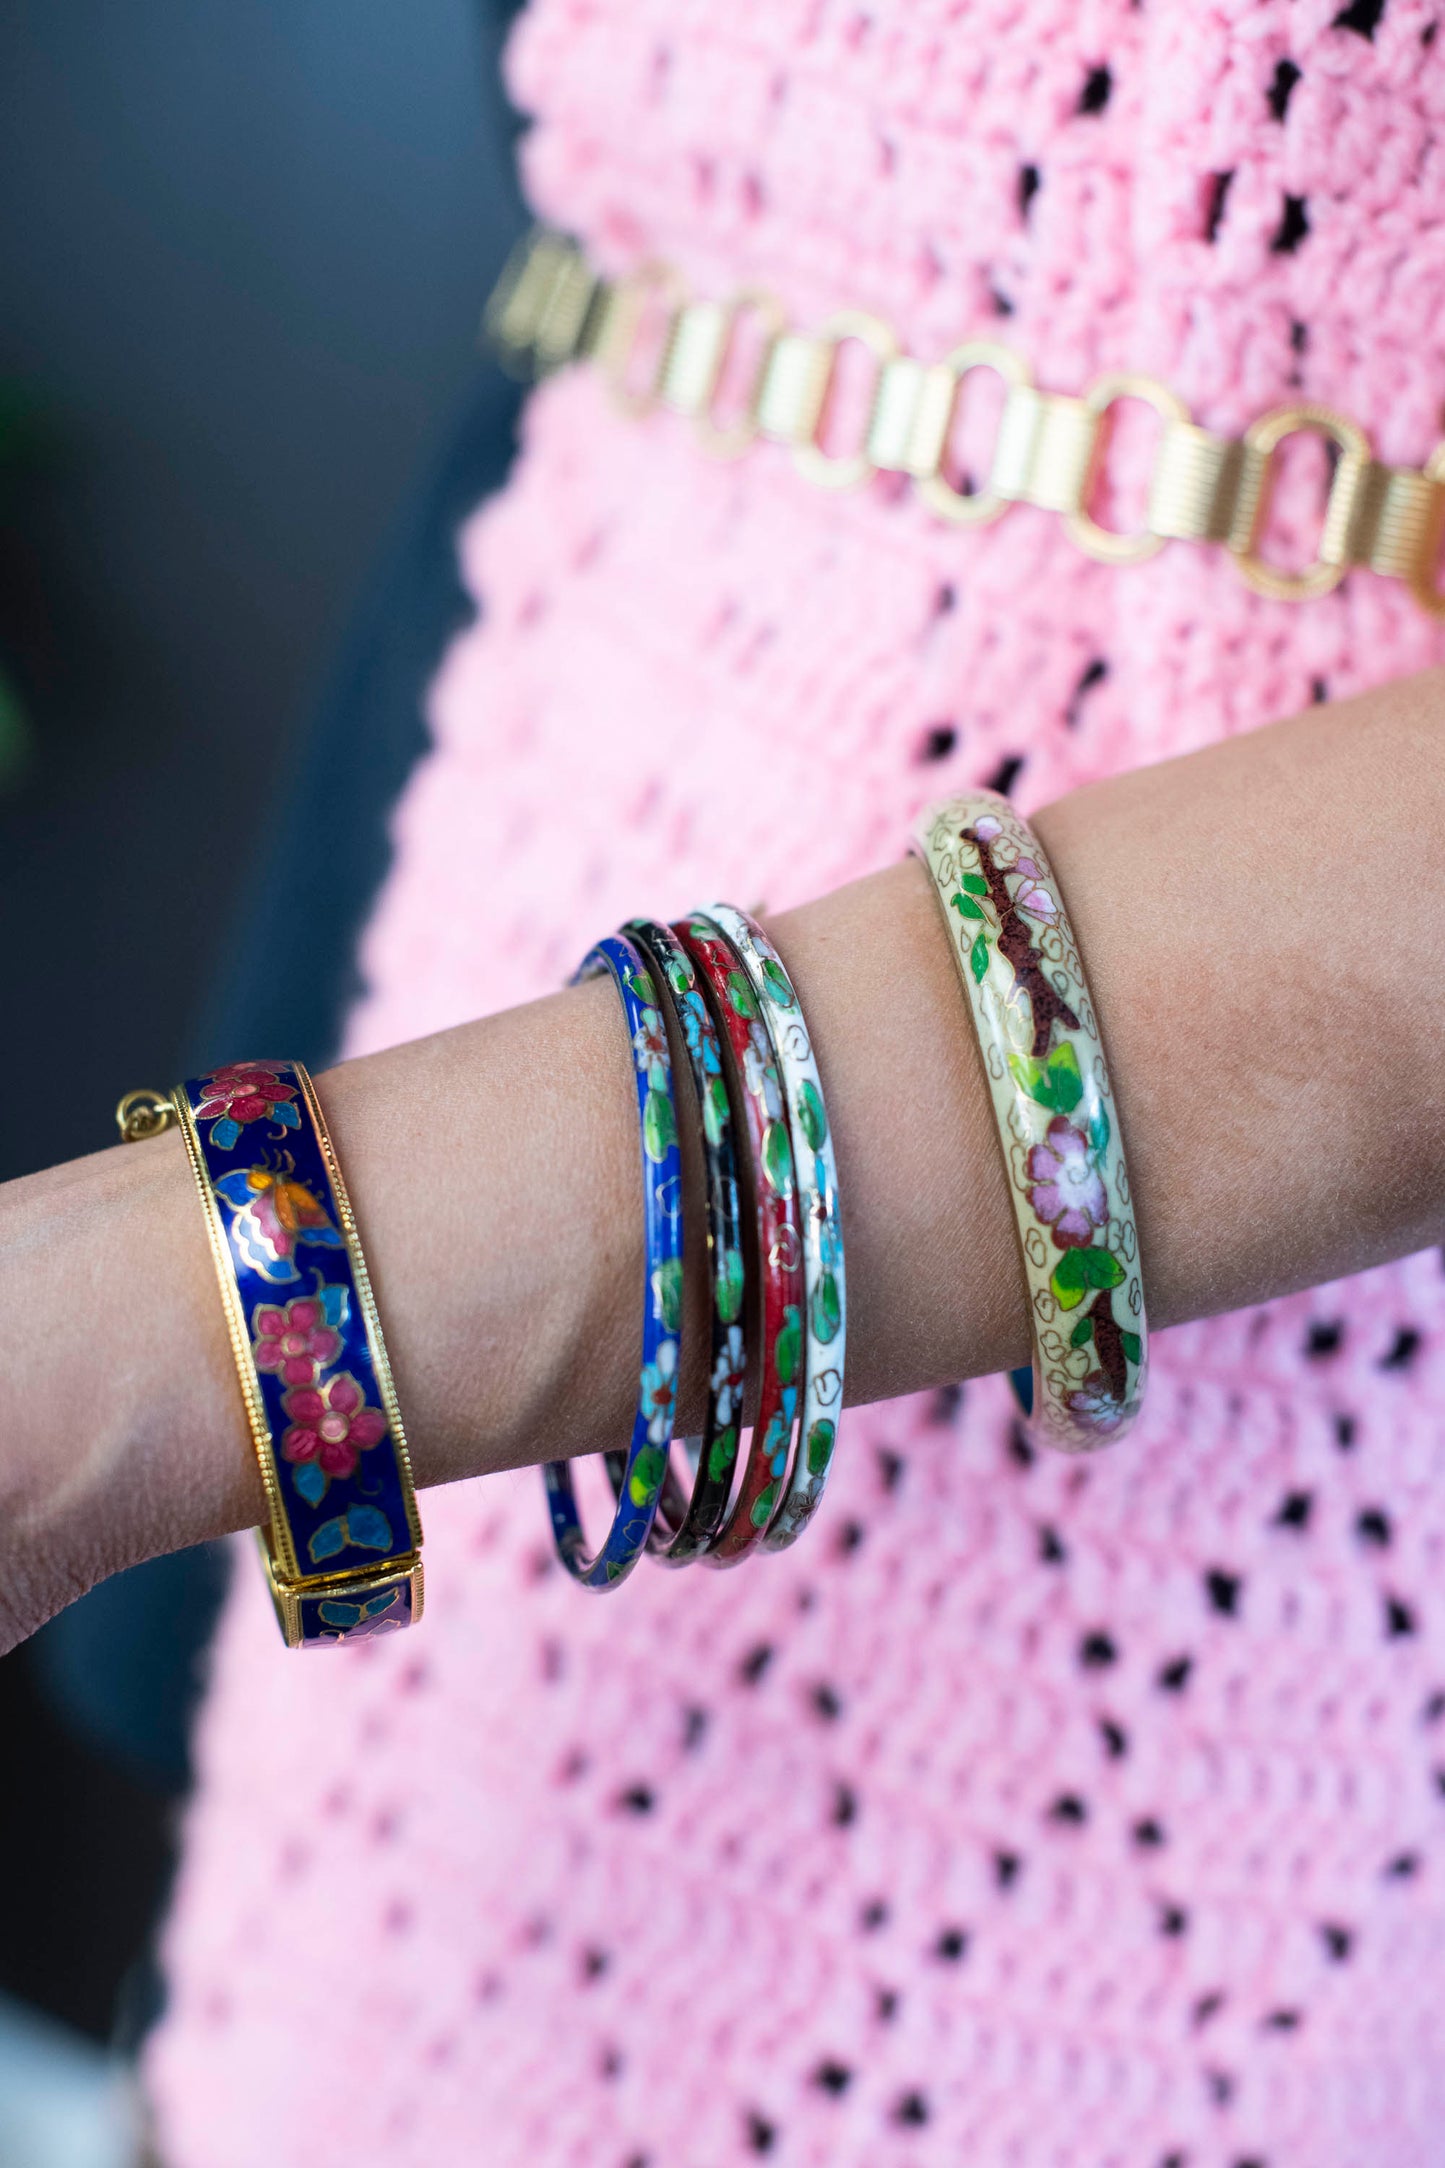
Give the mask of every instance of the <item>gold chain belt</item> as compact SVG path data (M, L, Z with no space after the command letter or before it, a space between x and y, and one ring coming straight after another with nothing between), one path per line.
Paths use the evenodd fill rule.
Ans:
M788 447L805 477L831 489L858 486L880 470L909 475L932 512L955 522L984 525L1018 502L1060 513L1074 542L1091 557L1112 563L1140 562L1173 538L1225 546L1250 587L1272 598L1298 600L1326 594L1356 565L1404 581L1425 611L1445 617L1437 564L1445 521L1445 440L1419 469L1377 462L1366 432L1351 419L1315 402L1284 405L1262 415L1234 440L1195 425L1184 402L1167 385L1145 375L1109 372L1076 396L1041 391L1019 352L990 340L970 340L932 363L905 354L891 325L871 313L840 310L811 333L792 329L782 304L766 290L744 289L726 300L691 298L671 268L651 262L617 282L599 277L576 242L540 228L519 244L487 306L485 326L505 362L523 374L542 374L579 358L597 361L626 411L641 413L660 403L692 420L705 447L722 457L739 455L758 435ZM1300 432L1320 435L1335 454L1315 561L1300 571L1281 571L1259 556L1281 443ZM1161 419L1142 529L1127 535L1102 526L1089 510L1102 474L1111 410L1120 399L1143 400ZM977 489L956 487L943 470L960 387L979 368L997 372L1007 388L987 481ZM823 449L819 439L840 347L858 341L877 364L860 450L842 456ZM738 325L752 314L764 338L743 412L723 425L715 416L716 397Z

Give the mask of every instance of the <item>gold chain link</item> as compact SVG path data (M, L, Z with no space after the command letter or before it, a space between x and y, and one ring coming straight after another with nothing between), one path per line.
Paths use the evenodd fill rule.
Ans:
M879 471L907 474L930 510L953 522L984 524L1018 502L1058 512L1081 551L1114 564L1142 561L1174 539L1226 547L1250 587L1274 599L1301 600L1328 593L1353 566L1402 580L1425 611L1445 618L1439 555L1445 535L1445 440L1417 470L1377 462L1366 434L1354 421L1321 404L1296 403L1262 414L1237 441L1204 430L1172 389L1148 376L1110 372L1077 396L1041 391L1019 353L995 341L970 341L932 364L905 353L891 325L873 314L841 310L810 334L794 328L776 296L750 287L726 301L690 298L670 267L650 262L620 282L600 279L575 243L541 228L520 243L486 309L485 329L506 364L519 374L538 375L577 359L596 359L624 410L637 414L661 403L692 422L706 449L735 457L760 435L787 447L805 478L832 489L857 487ZM1321 437L1337 452L1314 560L1300 571L1278 569L1260 556L1281 444L1300 432ZM1130 398L1150 405L1159 419L1142 528L1127 534L1102 526L1091 509L1103 473L1114 406ZM956 410L969 375L990 369L1004 381L1004 396L988 473L979 486L960 487L946 472ZM832 452L819 442L841 349L849 340L864 346L876 369L857 450ZM719 423L715 404L740 322L756 316L762 336L760 357L736 419ZM640 386L632 380L638 343L650 317L655 355Z

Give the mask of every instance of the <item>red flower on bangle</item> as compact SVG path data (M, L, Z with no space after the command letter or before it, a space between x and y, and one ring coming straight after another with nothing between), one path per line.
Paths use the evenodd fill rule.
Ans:
M354 1473L361 1452L375 1447L387 1435L388 1423L380 1410L366 1407L362 1390L349 1374L343 1373L323 1385L298 1387L283 1394L282 1405L292 1423L282 1437L282 1455L290 1463L315 1461L329 1477L345 1478Z
M299 1112L293 1104L297 1088L280 1080L274 1068L258 1063L236 1063L222 1066L203 1081L202 1100L195 1113L196 1122L211 1121L217 1125L211 1140L222 1149L230 1150L245 1125L269 1117L286 1129L300 1128Z
M296 1387L313 1384L319 1369L334 1361L341 1350L341 1336L326 1322L322 1304L316 1297L300 1297L283 1306L263 1307L256 1312L254 1357L257 1369L277 1374L287 1386Z

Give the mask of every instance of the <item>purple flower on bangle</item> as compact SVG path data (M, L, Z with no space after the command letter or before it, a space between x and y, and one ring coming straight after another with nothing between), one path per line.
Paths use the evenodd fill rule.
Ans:
M1088 1137L1060 1114L1049 1122L1044 1141L1031 1147L1027 1161L1032 1206L1039 1220L1050 1226L1055 1241L1061 1247L1091 1244L1096 1231L1106 1225L1110 1213L1096 1153Z

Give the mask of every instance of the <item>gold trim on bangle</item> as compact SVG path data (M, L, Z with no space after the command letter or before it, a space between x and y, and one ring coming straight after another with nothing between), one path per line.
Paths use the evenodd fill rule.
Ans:
M1147 1381L1147 1330L1137 1231L1119 1120L1089 988L1058 882L1040 841L1004 797L978 790L937 804L919 820L911 845L929 871L980 1049L1013 1207L1034 1343L1030 1422L1043 1442L1073 1452L1093 1450L1120 1437L1138 1416Z
M178 1125L201 1203L231 1351L266 1500L266 1522L257 1531L268 1585L287 1646L313 1646L385 1632L420 1619L424 1602L420 1523L412 1465L374 1296L347 1189L313 1081L300 1063L233 1065L164 1094L128 1093L116 1113L123 1137L132 1142ZM362 1564L335 1563L360 1551Z

